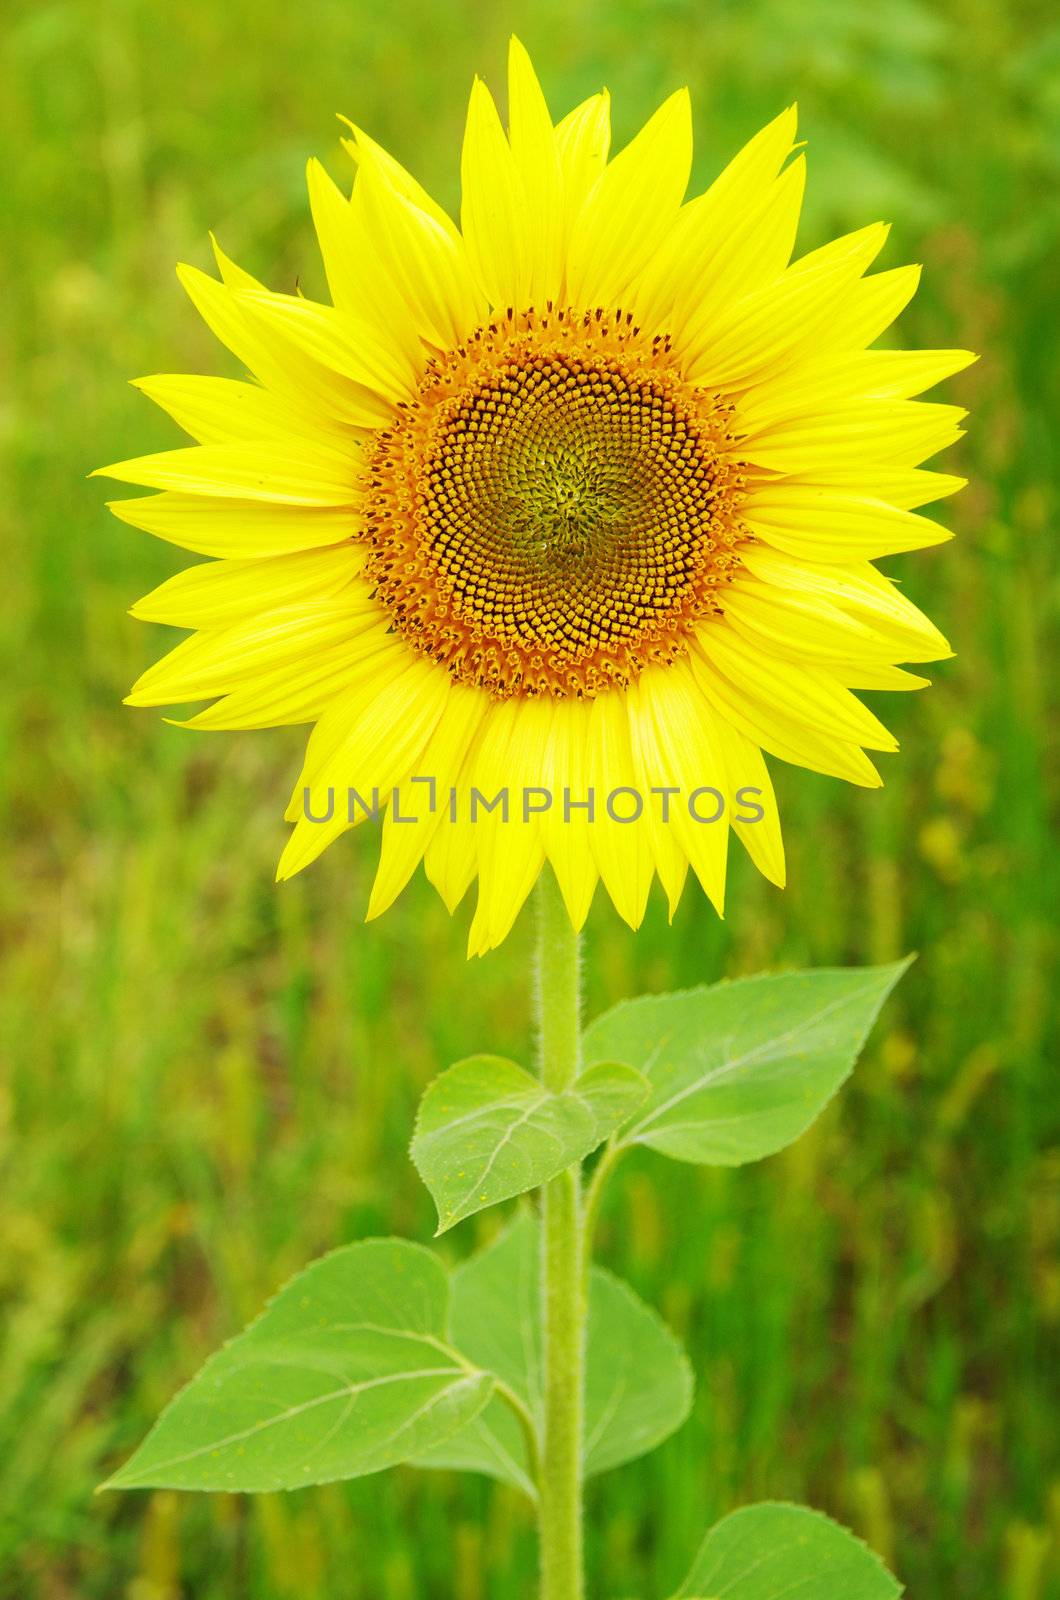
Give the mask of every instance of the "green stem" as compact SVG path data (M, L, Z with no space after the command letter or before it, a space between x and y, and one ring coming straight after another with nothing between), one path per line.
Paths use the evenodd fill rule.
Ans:
M543 1225L542 1284L544 1320L544 1424L540 1486L541 1600L584 1600L582 1512L584 1365L587 1312L587 1276L584 1264L580 1165L576 1164L546 1185L540 1193ZM537 1012L542 1082L555 1093L572 1085L580 1069L580 995L579 940L572 928L554 875L546 868L537 888Z

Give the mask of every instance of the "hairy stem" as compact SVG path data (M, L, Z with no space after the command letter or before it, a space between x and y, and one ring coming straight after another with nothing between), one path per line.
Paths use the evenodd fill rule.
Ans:
M546 1185L541 1192L545 1412L540 1484L541 1600L584 1600L582 1509L584 1377L587 1298L580 1165L576 1164ZM569 1087L578 1074L580 1063L580 981L578 936L573 932L555 878L546 868L537 888L537 1006L541 1078L546 1087L558 1093Z

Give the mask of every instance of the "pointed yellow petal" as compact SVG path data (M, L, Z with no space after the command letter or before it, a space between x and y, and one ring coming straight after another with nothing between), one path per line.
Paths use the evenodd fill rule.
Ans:
M777 281L724 307L704 306L700 315L691 319L681 342L688 377L700 384L725 390L743 388L786 366L800 349L812 347L818 331L834 314L835 307L883 247L888 229L882 224L876 224L832 242L795 263Z
M647 266L633 293L633 307L642 326L667 327L674 333L683 332L691 314L708 298L707 273L720 286L742 270L748 275L740 292L746 293L775 277L789 262L804 182L804 162L783 182L777 181L781 166L791 151L796 129L796 110L792 106L752 139L702 195L683 206L672 232Z
M946 640L930 620L871 565L862 561L850 566L820 565L793 559L760 546L748 549L744 563L762 584L735 583L726 596L726 613L731 614L730 598L739 592L746 597L749 592L756 607L764 595L771 596L774 607L792 608L826 602L829 617L835 607L860 626L868 628L891 660L940 660L951 654ZM864 651L867 657L876 658L879 648ZM863 650L851 651L851 659L858 659Z
M348 592L344 595L280 608L243 619L224 628L200 632L185 640L139 677L125 703L140 706L157 706L211 698L230 691L260 672L285 666L295 674L304 663L312 664L314 653L380 624L379 610L364 594Z
M732 585L725 594L725 616L730 625L751 647L798 662L816 662L826 667L830 662L862 657L877 662L893 660L894 652L887 642L823 596L806 593L790 594L747 578Z
M667 898L670 920L676 912L687 876L688 857L672 825L664 819L664 808L669 802L659 791L671 785L673 781L663 754L659 750L652 701L643 697L643 674L622 696L628 722L635 780L633 786L642 800L646 831L655 867Z
M352 455L351 434L339 425L257 385L218 377L195 375L154 375L135 380L133 385L166 411L182 428L200 443L220 443L269 440L286 445L294 434L311 443Z
M480 286L495 309L522 308L529 304L532 272L528 203L521 176L505 135L491 94L482 81L476 77L470 97L461 166L462 188L461 226L472 268Z
M715 660L706 654L697 634L689 659L698 685L717 712L753 743L787 763L837 777L863 787L878 788L882 782L875 768L858 746L838 737L796 723L770 701L733 682L720 670Z
M235 688L204 709L175 725L197 730L218 731L260 729L318 721L339 701L346 698L367 675L373 678L392 653L392 642L377 622L359 631L350 628L331 644L316 644L310 657L299 663L296 670L285 660L274 666L257 668Z
M818 468L829 470L879 461L900 466L914 466L964 436L960 423L968 413L959 407L912 400L852 399L840 409L808 414L773 423L753 437L740 439L741 460L770 471L810 475Z
M748 578L732 586L726 595L726 618L749 643L796 661L818 661L828 669L833 661L860 660L878 664L942 659L952 654L945 640L928 618L892 588L880 590L851 576L831 591L777 587Z
M836 663L831 669L838 680L848 688L862 690L910 691L930 686L930 680L893 665L871 665L860 662Z
M522 185L531 249L530 302L539 307L558 300L562 284L562 248L564 237L564 198L563 179L553 126L545 99L529 57L521 43L513 36L510 42L508 78L509 90L509 137L513 163Z
M542 765L541 783L551 793L551 804L540 818L545 852L554 870L573 928L581 930L590 909L598 877L591 846L594 824L584 806L592 804L593 818L601 797L590 796L588 755L591 702L574 698L557 702L552 723L551 740Z
M488 318L488 303L475 282L464 241L452 224L436 207L424 208L414 197L389 181L380 150L361 134L358 144L360 167L352 203L362 222L367 251L377 276L398 289L417 333L438 349L451 349Z
M423 772L412 772L396 791L397 802L392 798L383 824L380 857L365 920L372 920L388 908L402 891L426 852L448 808L450 789L456 784L467 753L489 707L489 697L478 690L453 683L441 717L422 755Z
M312 764L310 750L292 801L298 819L278 864L277 878L289 878L316 859L333 840L364 817L355 805L352 818L347 794L351 788L366 798L376 791L384 805L392 788L421 767L422 756L440 719L452 685L447 673L422 658L410 659L405 650L406 669L393 677L389 665L345 704L339 704L318 725L310 739L310 748L323 732L322 743L331 753L307 778L306 771ZM310 816L326 816L328 792L334 796L333 814L326 821L314 822ZM309 815L304 804L306 787L310 789Z
M441 817L424 855L424 866L428 880L441 897L450 914L454 913L465 896L477 870L476 829L466 820L459 817L454 822L447 813Z
M396 343L364 321L358 321L349 313L296 296L283 295L267 291L237 291L237 298L256 315L283 332L293 345L321 366L351 381L361 404L378 412L381 422L391 419L396 403L414 398L417 371Z
M704 716L711 720L714 737L724 758L728 776L731 826L757 868L769 881L783 889L786 881L785 856L777 803L771 779L760 749L727 719L718 715L704 695Z
M914 296L919 285L921 270L920 265L908 265L863 278L838 297L826 322L817 328L812 353L818 359L833 351L860 350L871 344L886 330Z
M108 503L108 509L121 520L189 551L213 557L258 557L332 545L352 538L360 529L351 508L304 507L276 502L226 499L218 500L200 495L165 492Z
M764 191L768 190L793 148L797 130L797 105L787 108L756 134L728 164L707 191L716 206L724 205L734 219L746 211L756 209Z
M687 89L670 96L629 145L615 157L603 171L581 209L572 231L567 268L567 297L574 306L587 309L614 304L639 271L644 268L673 225L686 189L691 166L692 136L690 103Z
M251 296L264 292L261 285L237 269L218 251L223 270L232 281L220 283L194 268L182 265L177 270L179 279L205 322L226 347L269 389L287 397L291 403L358 429L377 427L379 418L378 404L365 404L362 389L307 356L272 323L264 323Z
M595 796L596 810L591 835L592 849L600 875L618 913L634 929L641 926L654 871L647 817L638 816L631 792L638 786L631 743L629 717L623 693L616 691L598 696L591 704L588 734L587 777ZM609 810L608 801L614 795L614 804Z
M910 510L955 493L967 485L967 479L924 469L874 463L867 467L818 470L811 474L790 475L785 478L784 487L802 486L812 490L824 489L858 497L867 496L903 510Z
M748 391L739 398L736 410L736 427L741 434L756 435L778 422L835 408L838 402L868 399L905 401L973 363L978 358L966 351L860 350L833 352L821 360L812 359L796 367L788 377Z
M849 491L820 484L788 479L752 490L742 510L743 522L758 538L788 554L816 561L844 561L868 559L938 544L953 536L937 522L896 508L868 492Z
M350 147L350 152L363 169L371 167L392 190L428 216L442 229L456 238L459 232L448 214L398 161L359 127L343 119L355 134L355 143Z
M307 182L313 219L332 299L336 307L377 330L385 330L389 340L398 346L409 371L422 371L423 355L416 328L391 273L385 271L365 226L362 210L343 195L319 161L312 159L307 165Z
M772 704L776 710L790 718L797 728L805 727L876 750L895 751L898 745L892 734L852 695L820 668L780 660L748 645L722 618L701 629L696 639L702 651L734 683Z
M472 788L481 798L477 818L471 818L476 834L478 869L478 898L469 936L469 954L480 954L503 942L539 873L544 857L539 817L523 810L523 789L539 786L554 710L551 700L541 699L496 701L490 708L468 767ZM504 793L508 796L507 821L502 809L485 810L480 807ZM475 795L470 790L460 796L461 815L470 809Z
M588 197L606 166L611 137L609 96L605 91L586 100L560 121L555 130L555 143L561 169L563 192L563 254L565 259L574 225ZM570 299L565 292L562 298Z
M225 626L250 613L264 611L314 598L327 598L349 585L362 568L367 548L350 543L262 559L214 561L196 565L173 576L129 608L136 618L186 628L215 628Z
M652 813L655 835L665 834L688 861L719 915L724 913L729 824L728 777L724 754L686 657L666 667L648 667L637 680L630 693L630 714L641 768L651 789L672 788L678 791L665 800L660 794L652 797Z
M98 469L92 474L149 487L199 495L273 502L302 507L350 507L360 500L354 468L350 462L296 446L288 447L237 444L192 446L145 456Z
M758 203L730 220L721 204L713 202L712 190L703 197L702 210L688 218L685 239L675 240L672 279L672 308L667 306L668 324L680 349L690 337L689 329L701 330L709 319L717 318L723 308L776 281L789 265L800 217L806 177L805 159L800 156L763 192ZM664 306L656 305L655 314L661 317ZM692 213L697 201L683 211Z

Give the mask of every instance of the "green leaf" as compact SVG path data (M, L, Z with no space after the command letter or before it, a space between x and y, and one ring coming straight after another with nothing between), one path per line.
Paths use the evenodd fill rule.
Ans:
M133 1458L109 1481L108 1487L162 1487L249 1492L283 1489L364 1475L404 1461L464 1427L488 1403L494 1386L492 1377L470 1365L446 1343L451 1284L444 1268L426 1249L403 1241L382 1239L351 1245L325 1256L285 1285L259 1318L210 1359L188 1386L171 1402Z
M586 1473L595 1475L633 1459L657 1446L686 1419L691 1405L693 1382L690 1366L678 1342L658 1316L621 1281L598 1267L591 1272L587 1346L586 1421ZM542 1340L538 1275L539 1229L536 1219L524 1211L493 1244L454 1272L451 1339L472 1361L496 1374L528 1408L540 1439L542 1412ZM496 1395L474 1422L418 1460L421 1465L479 1470L533 1493L532 1470L523 1435L510 1408Z
M623 1002L591 1024L584 1040L585 1062L622 1059L643 1072L651 1082L650 1096L621 1135L621 1145L645 1144L679 1160L730 1167L765 1157L790 1144L804 1132L846 1079L884 1000L910 963L910 959L892 965L857 969L831 969L760 976L672 994L645 997Z
M475 1056L452 1067L435 1080L423 1095L411 1148L412 1159L436 1203L440 1233L477 1211L541 1185L587 1155L634 1112L649 1092L646 1080L632 1068L599 1061L567 1093L549 1093L536 1078L511 1061L491 1056Z
M625 1282L603 1269L595 1268L591 1274L587 1366L586 1471L590 1476L615 1468L652 1450L682 1424L691 1410L694 1386L691 1366L678 1341L656 1312L643 1302Z
M903 1590L870 1549L849 1532L819 1512L792 1505L766 1503L738 1510L718 1523L706 1537L686 1581L672 1600L709 1600L724 1594L726 1600L786 1600L797 1593L798 1600L896 1600Z

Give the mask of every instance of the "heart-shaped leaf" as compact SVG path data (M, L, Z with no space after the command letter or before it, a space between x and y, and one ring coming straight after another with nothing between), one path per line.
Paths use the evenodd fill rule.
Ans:
M499 1057L476 1056L449 1068L427 1088L421 1103L410 1155L435 1201L439 1216L439 1234L479 1210L537 1187L586 1156L632 1114L648 1093L647 1081L635 1069L598 1060L566 1093L553 1093L517 1064Z
M886 966L857 969L825 969L755 977L672 994L646 996L621 1003L589 1025L584 1039L585 1062L623 1060L650 1079L650 1095L620 1135L621 1145L646 1144L676 1159L703 1164L733 1166L765 1157L790 1144L804 1132L846 1079L884 1000L909 965L909 960Z
M169 1406L133 1457L112 1478L107 1487L163 1487L250 1492L285 1489L368 1474L409 1459L467 1425L490 1399L495 1380L456 1353L446 1341L451 1287L445 1267L425 1249L404 1241L382 1239L351 1245L326 1256L288 1282L258 1319L212 1357Z
M767 1503L744 1508L721 1520L708 1534L686 1580L672 1600L705 1600L724 1595L726 1600L787 1600L796 1594L799 1600L896 1600L903 1590L872 1551L855 1536L822 1514L796 1505Z
M591 1273L587 1345L585 1442L587 1475L594 1475L633 1459L657 1446L685 1420L691 1405L693 1382L690 1366L678 1342L659 1317L620 1280L599 1268ZM496 1374L525 1403L540 1436L542 1409L542 1342L539 1281L539 1229L536 1219L524 1211L492 1245L453 1272L451 1339L469 1359ZM533 1493L532 1470L523 1435L511 1409L496 1396L473 1422L417 1460L420 1465L480 1470Z

